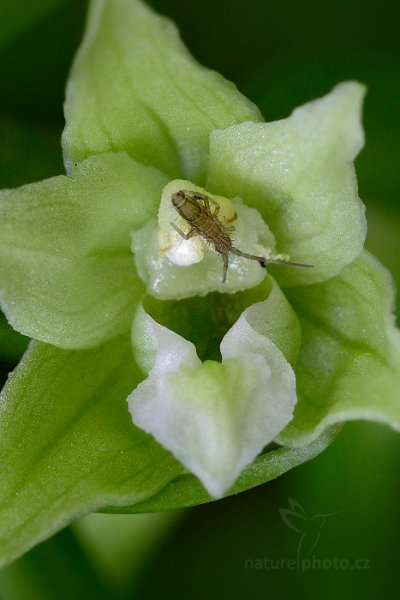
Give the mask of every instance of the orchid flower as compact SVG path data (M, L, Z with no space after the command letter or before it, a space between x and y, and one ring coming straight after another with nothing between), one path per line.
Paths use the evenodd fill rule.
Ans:
M266 123L257 108L221 76L200 66L187 52L173 24L138 0L92 0L85 35L69 77L65 107L66 124L62 142L67 175L0 192L0 304L13 328L34 340L3 390L0 405L1 500L0 517L0 563L8 562L78 517L91 511L142 512L193 505L259 485L310 459L326 448L346 419L372 419L400 430L400 340L394 325L392 279L378 261L363 250L366 228L364 209L358 195L353 161L364 143L360 118L364 87L356 82L341 83L324 97L306 104L281 121ZM170 198L182 189L207 196L218 224L231 226L233 244L243 252L266 258L265 265L231 253L225 282L220 254L199 233L189 236L189 227L175 209ZM313 268L291 267L286 261L308 264Z

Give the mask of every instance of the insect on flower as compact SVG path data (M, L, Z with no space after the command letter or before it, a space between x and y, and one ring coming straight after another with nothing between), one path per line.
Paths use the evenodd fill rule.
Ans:
M210 246L215 252L221 255L223 263L223 283L225 283L227 277L229 254L232 254L252 260L258 261L261 266L265 267L267 263L272 264L281 264L299 267L311 267L312 265L303 264L280 259L267 258L246 253L235 247L231 235L235 228L230 224L233 219L228 220L219 218L220 205L210 197L203 193L187 190L181 190L171 195L171 200L172 204L178 213L191 227L188 233L184 233L177 225L171 222L171 225L186 241L195 235L201 236ZM212 211L211 207L211 203L214 207Z

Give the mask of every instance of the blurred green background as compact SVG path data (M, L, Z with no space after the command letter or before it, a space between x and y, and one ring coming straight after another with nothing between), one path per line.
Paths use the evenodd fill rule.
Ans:
M400 436L382 426L365 423L349 423L330 448L317 459L264 486L232 498L179 513L140 516L94 515L67 529L0 572L0 600L21 600L83 598L250 598L275 596L311 598L398 597L399 526L398 501L400 494ZM360 0L338 0L328 3L299 0L153 0L153 6L176 21L188 46L200 62L221 72L259 105L267 121L286 117L294 107L328 92L337 82L353 78L369 86L364 115L367 144L356 163L361 197L367 205L369 228L367 245L390 270L400 284L400 172L400 61L398 4L387 0L369 4ZM64 172L59 143L63 125L62 103L69 66L82 34L87 3L81 0L0 0L0 187L12 187ZM2 382L15 365L27 342L12 331L2 319L0 323L0 354ZM303 545L318 538L311 569L299 573L287 565L296 558L301 539ZM288 508L291 497L308 513L298 532L286 525L280 515L279 508ZM313 516L336 512L324 520Z

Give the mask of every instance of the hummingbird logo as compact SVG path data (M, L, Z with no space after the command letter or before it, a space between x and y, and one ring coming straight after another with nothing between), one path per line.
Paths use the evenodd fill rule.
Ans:
M300 538L297 550L297 567L299 572L300 566L300 559L312 553L320 539L321 531L325 524L328 517L338 514L340 511L322 514L309 515L300 504L289 497L289 504L290 508L280 508L279 511L282 519L287 526L299 534Z

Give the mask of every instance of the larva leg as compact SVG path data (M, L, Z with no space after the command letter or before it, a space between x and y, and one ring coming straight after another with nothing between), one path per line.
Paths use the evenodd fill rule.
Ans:
M220 211L220 205L216 201L211 198L207 197L208 203L208 209L210 212L210 208L209 203L211 202L214 206L213 216L218 217L218 215Z
M228 264L228 255L227 253L220 255L222 256L223 264L223 278L222 282L225 283L227 278Z
M195 233L195 229L193 228L186 234L175 224L172 222L170 222L171 225L181 236L183 238L186 240L189 240Z

